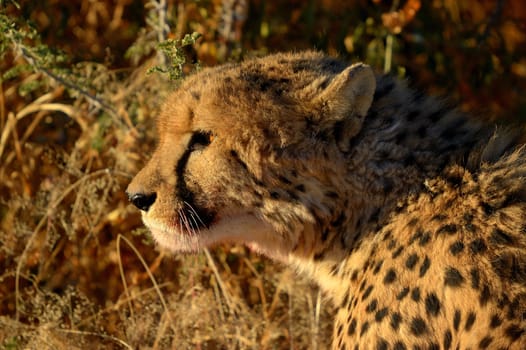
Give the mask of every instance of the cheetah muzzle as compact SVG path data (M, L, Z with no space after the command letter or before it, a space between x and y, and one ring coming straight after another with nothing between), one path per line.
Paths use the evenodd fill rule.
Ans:
M314 51L270 56L204 70L186 79L164 104L157 121L160 143L148 163L136 176L127 189L131 202L142 211L143 220L160 246L175 252L193 252L223 242L237 242L312 276L337 307L332 344L334 349L479 349L526 349L526 151L522 132L502 129L471 119L451 107L407 87L405 83L385 75L377 75L365 64L350 65Z

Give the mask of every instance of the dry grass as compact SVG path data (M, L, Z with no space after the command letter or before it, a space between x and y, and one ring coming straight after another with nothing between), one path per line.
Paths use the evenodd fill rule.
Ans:
M19 47L19 57L10 56L12 66L30 63L36 71L22 74L2 85L0 93L1 116L0 153L0 265L0 344L7 349L76 349L93 348L168 349L325 349L330 332L329 316L316 289L293 274L240 247L224 247L196 256L170 256L154 248L141 222L139 212L128 203L124 190L128 182L146 160L155 142L153 122L159 103L175 84L158 74L146 75L147 69L159 62L163 55L150 54L137 65L124 71L93 63L76 64L66 75L59 75L49 68L40 66L36 59ZM23 95L20 89L31 82L40 82L40 86Z
M153 143L152 121L160 99L169 89L169 83L154 75L144 76L145 67L138 67L129 79L104 81L104 99L109 100L118 112L114 117L106 115L104 110L92 110L86 97L68 101L61 86L51 87L52 92L37 96L18 112L8 112L2 132L2 163L0 174L2 191L1 262L5 269L0 277L1 287L0 343L7 348L61 349L78 348L226 349L323 348L330 327L318 294L310 285L260 257L251 255L240 247L226 247L197 256L168 256L148 243L148 236L142 227L138 211L129 205L124 194L125 186L146 158ZM17 86L13 86L3 94L7 101ZM134 126L126 122L131 117L123 111L133 112ZM43 79L41 72L25 79Z

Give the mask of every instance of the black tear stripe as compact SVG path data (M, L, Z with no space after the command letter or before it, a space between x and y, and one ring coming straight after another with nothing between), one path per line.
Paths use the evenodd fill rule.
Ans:
M179 160L175 169L177 178L176 187L176 195L180 200L182 204L182 210L187 219L187 223L190 229L198 230L202 228L208 228L211 224L216 214L196 204L194 193L188 189L185 179L185 172L187 163L190 155L194 150L194 145L199 142L203 133L197 132L192 135L187 148Z

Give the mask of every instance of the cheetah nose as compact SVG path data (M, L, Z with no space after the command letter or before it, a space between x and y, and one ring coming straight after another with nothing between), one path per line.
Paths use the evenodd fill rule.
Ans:
M156 198L156 193L154 192L150 194L136 193L128 193L129 200L139 209L144 211L148 211L151 206L155 202Z

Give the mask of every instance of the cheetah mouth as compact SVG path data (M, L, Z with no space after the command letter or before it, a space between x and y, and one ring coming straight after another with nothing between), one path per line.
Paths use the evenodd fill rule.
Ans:
M187 226L182 220L177 223L166 223L149 217L144 213L142 218L145 225L150 231L153 238L157 245L174 253L195 253L205 248L212 247L221 243L237 243L249 245L253 239L257 239L263 235L267 237L273 230L269 224L250 213L240 213L228 215L215 215L208 225L192 226Z

